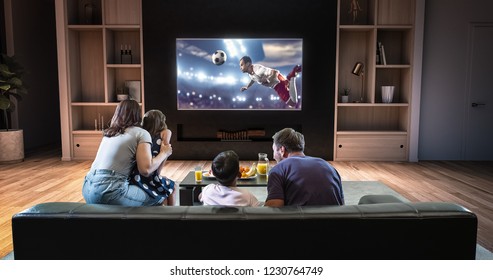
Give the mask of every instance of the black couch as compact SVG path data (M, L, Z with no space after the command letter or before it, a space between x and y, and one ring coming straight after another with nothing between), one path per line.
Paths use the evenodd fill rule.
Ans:
M105 205L90 205L82 203L56 202L39 204L14 215L12 220L14 259L84 259L170 259L179 260L222 259L283 260L287 259L304 260L316 259L333 260L373 259L382 260L402 259L406 260L425 259L475 259L477 227L477 218L475 214L460 205L442 202L404 203L387 196L370 196L362 198L360 205L269 208L193 206L153 207L128 207Z

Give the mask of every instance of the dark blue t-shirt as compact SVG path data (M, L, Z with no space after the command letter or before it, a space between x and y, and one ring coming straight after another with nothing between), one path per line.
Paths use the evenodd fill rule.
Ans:
M305 156L293 156L284 159L275 165L269 172L267 191L268 191L267 200L274 199L283 199L285 205L344 205L344 198L340 176L336 169L326 161L320 158Z

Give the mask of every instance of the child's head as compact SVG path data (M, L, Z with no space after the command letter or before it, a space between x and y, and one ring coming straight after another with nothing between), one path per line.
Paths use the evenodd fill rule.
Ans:
M142 127L148 131L153 136L159 135L164 129L167 129L166 120L166 118L164 114L159 110L148 110L144 115L144 117L142 123Z
M212 171L214 176L215 176L219 183L225 186L229 186L232 185L238 176L239 172L239 158L237 154L232 150L228 150L220 153L213 159L212 166Z

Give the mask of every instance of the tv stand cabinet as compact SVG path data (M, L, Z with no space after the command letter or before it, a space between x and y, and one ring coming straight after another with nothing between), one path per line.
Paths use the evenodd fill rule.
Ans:
M302 125L298 124L277 124L265 125L261 127L243 124L231 125L201 125L198 128L196 124L177 124L177 141L191 141L214 142L272 142L272 136L278 131L286 127L290 127L302 133Z

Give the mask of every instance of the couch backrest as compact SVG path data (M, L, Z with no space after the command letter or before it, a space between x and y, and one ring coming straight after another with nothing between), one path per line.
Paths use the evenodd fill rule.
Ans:
M309 259L340 260L360 259L475 259L477 220L476 215L458 204L437 202L415 203L393 203L362 205L269 208L200 206L146 207L130 207L76 203L53 202L40 204L14 215L12 219L13 241L15 259L176 259L180 260L215 259L297 259L304 260Z

